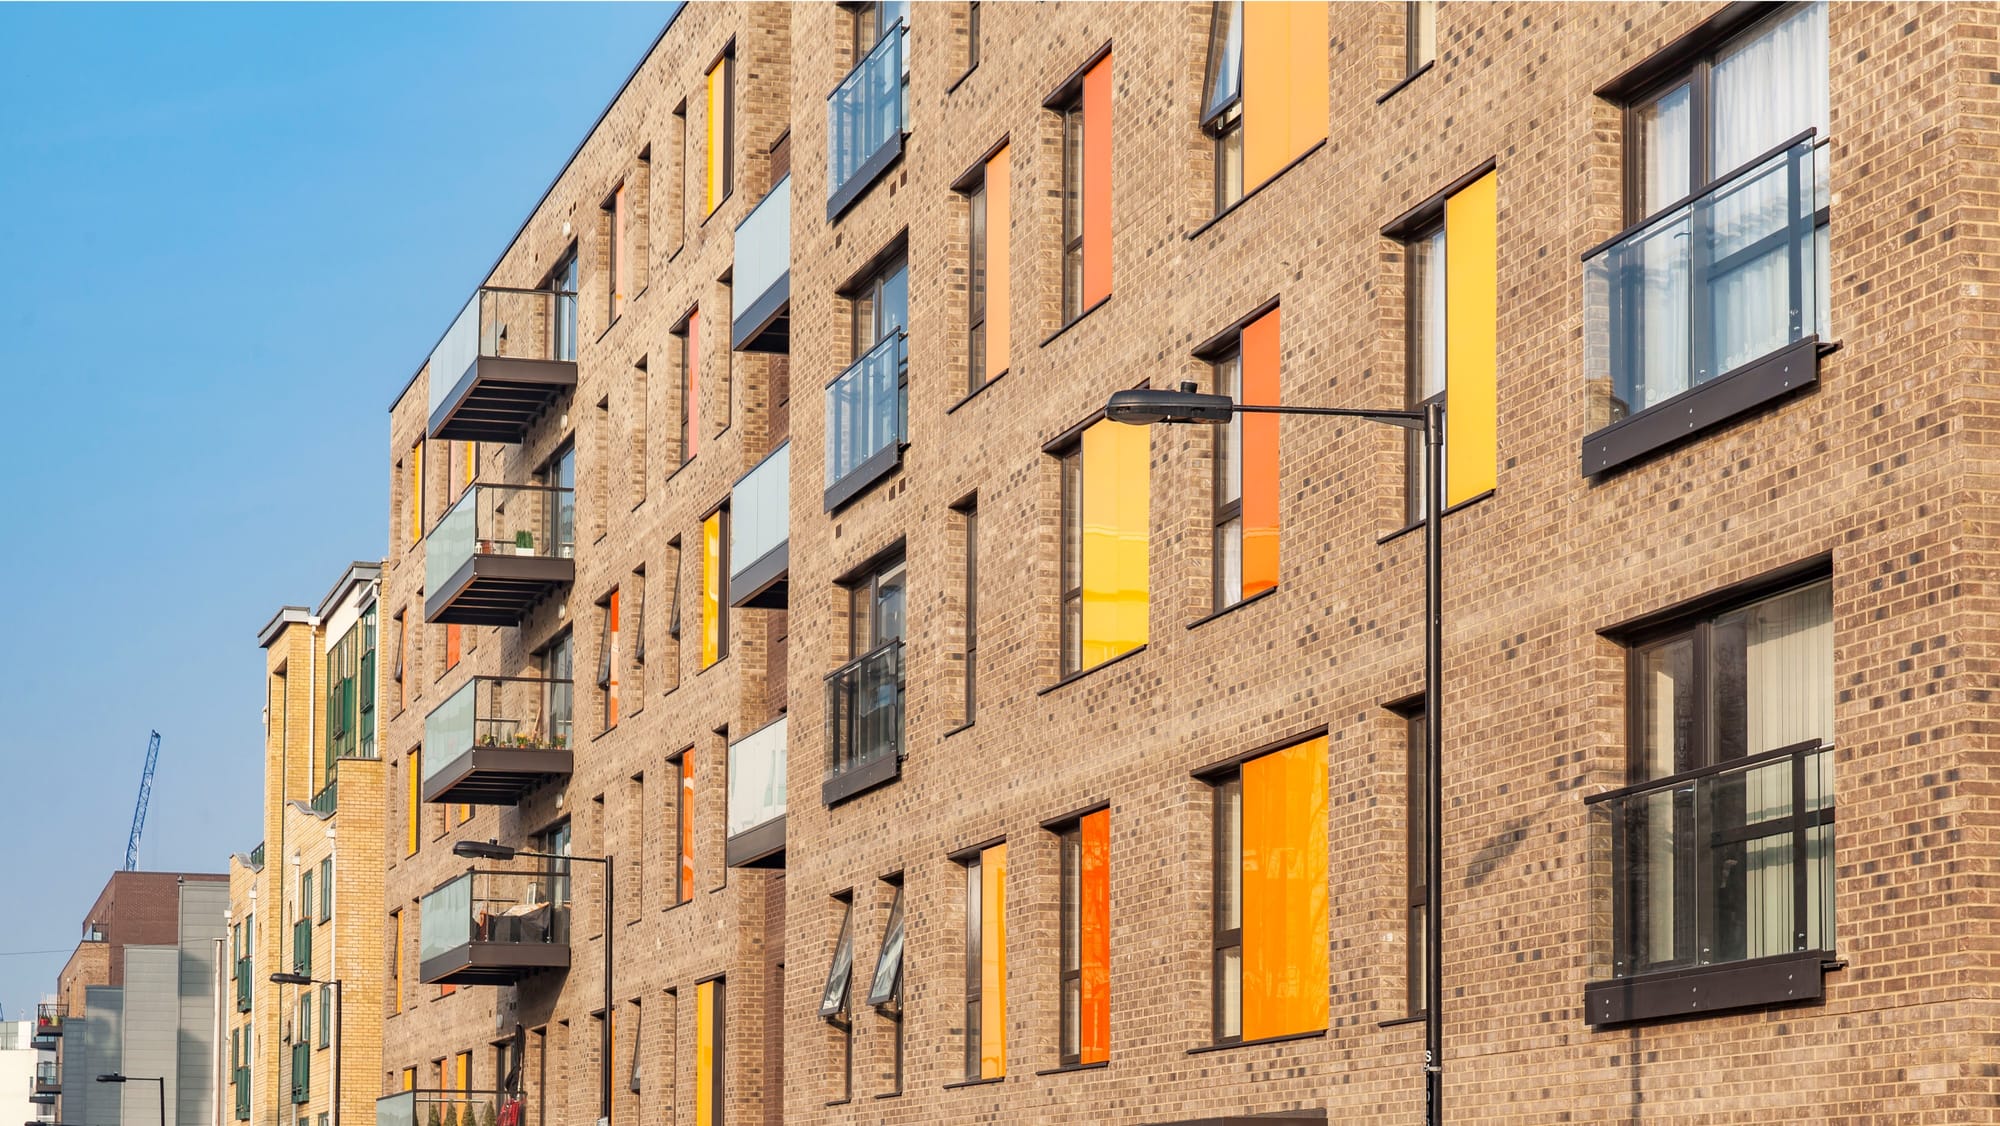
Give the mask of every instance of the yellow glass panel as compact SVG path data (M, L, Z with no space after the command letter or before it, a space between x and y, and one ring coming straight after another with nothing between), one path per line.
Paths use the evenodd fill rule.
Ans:
M420 843L421 783L421 749L413 749L407 759L408 803L406 856L418 853Z
M414 1089L415 1077L415 1068L407 1067L402 1070L402 1089L407 1091Z
M713 212L722 201L726 192L726 145L728 141L727 102L728 58L718 60L707 76L707 190L705 214Z
M1148 638L1149 582L1149 428L1102 420L1087 428L1082 435L1082 547L1081 667L1088 668L1145 644Z
M986 246L986 343L985 370L989 379L1008 370L1010 346L1010 214L1009 147L1004 145L985 164L986 216L985 224Z
M704 520L702 538L702 610L701 665L706 668L716 663L720 656L721 603L720 599L721 515L718 511Z
M714 1101L714 1070L716 1062L715 1013L715 981L701 982L696 989L696 1021L697 1027L695 1093L695 1126L715 1126L719 1110Z
M1445 203L1446 269L1446 322L1447 504L1455 504L1494 489L1497 477L1497 173L1490 172L1450 197Z
M985 849L981 855L981 1079L1005 1075L1006 1017L1006 946L1005 897L1006 847L1004 843Z
M1327 740L1322 736L1247 762L1242 769L1242 1036L1257 1039L1325 1029L1329 1013Z
M1244 9L1244 53L1242 90L1244 147L1244 184L1259 186L1327 135L1329 116L1329 60L1328 5L1323 3L1293 3L1280 0L1247 0Z
M410 459L410 543L415 544L423 538L423 442L421 438L413 445Z

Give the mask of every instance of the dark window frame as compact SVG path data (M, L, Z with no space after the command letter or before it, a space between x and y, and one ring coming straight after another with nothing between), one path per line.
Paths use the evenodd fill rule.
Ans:
M1436 0L1408 0L1405 6L1405 79L1414 77L1436 62L1437 55L1436 28L1437 6Z
M842 922L829 975L845 978L839 985L839 1003L829 1012L826 997L836 986L831 979L823 992L819 1015L840 1034L842 1050L841 1086L837 1101L847 1101L853 1097L853 996L854 898L851 890L837 894L832 898L843 907Z
M964 693L962 725L969 725L975 722L977 707L978 615L978 535L979 517L976 494L960 504L957 510L962 520L964 541L964 632L962 673Z
M694 753L694 746L689 746L669 756L666 762L675 793L673 831L671 839L671 850L673 857L674 900L668 907L678 906L691 902L694 890L688 869L682 865L682 843L689 831L694 816L686 773L689 756Z
M976 183L967 188L969 247L967 277L967 395L977 391L989 381L989 374L985 369L985 351L988 319L987 244L989 234L987 205L989 198L983 167Z
M1426 397L1422 387L1421 347L1431 316L1448 324L1448 308L1425 311L1426 288L1420 269L1448 268L1449 245L1445 233L1444 213L1441 206L1436 214L1414 226L1399 237L1404 247L1405 315L1404 319L1405 409L1424 413L1432 402L1439 403L1441 416L1448 401L1450 374L1446 355L1434 357L1440 375L1436 391ZM1436 483L1425 481L1423 436L1418 430L1406 433L1404 518L1408 527L1423 522L1426 504L1445 506L1447 473ZM1438 238L1446 257L1425 267L1418 251L1419 246Z
M1217 1045L1242 1043L1241 968L1243 934L1241 914L1242 884L1241 861L1242 798L1241 764L1209 778L1214 806L1212 818L1212 885L1211 1026L1212 1042ZM1236 954L1237 982L1234 1013L1229 1012L1224 987L1226 958L1232 951ZM1233 843L1224 839L1230 828L1223 815L1232 794L1236 816L1233 828L1236 835ZM1237 904L1236 926L1227 927L1226 902ZM1225 1033L1233 1015L1234 1031ZM1233 868L1226 862L1233 856L1236 860Z
M891 935L901 932L899 940L903 945L897 954L895 975L890 990L884 1000L876 1001L872 980L870 1002L881 1016L893 1025L892 1095L899 1095L903 1092L905 1068L905 1027L903 1000L907 969L907 924L904 901L905 887L902 877L898 875L884 880L894 888L889 917L885 924L884 945L886 949ZM879 955L875 977L880 977Z
M1080 1065L1081 1059L1081 847L1081 816L1053 828L1058 841L1059 869L1058 925L1058 1063L1064 1067ZM1073 991L1077 999L1074 1011L1068 1001Z
M982 1020L983 990L983 848L959 863L966 879L965 930L964 1074L967 1081L980 1080L985 1033Z
M1082 549L1081 530L1081 508L1084 470L1080 432L1075 441L1056 453L1060 481L1059 520L1059 673L1064 677L1081 672Z
M1084 231L1084 133L1086 126L1083 88L1080 82L1071 97L1057 106L1061 130L1060 142L1061 166L1058 199L1061 217L1060 268L1060 299L1061 321L1065 326L1083 316Z
M1240 478L1234 499L1225 500L1227 455L1233 443L1240 468L1242 456L1242 417L1239 413L1226 423L1213 428L1212 485L1211 589L1212 611L1218 613L1244 601L1241 578L1242 554L1242 495ZM1241 401L1242 375L1241 334L1210 359L1214 391ZM1239 574L1234 590L1229 589L1223 564L1225 536L1234 525ZM1234 371L1233 382L1227 375Z
M1428 932L1424 923L1431 902L1428 887L1427 763L1425 734L1426 716L1422 699L1398 709L1406 736L1406 841L1405 860L1406 1014L1413 1019L1425 1013Z
M1244 173L1244 141L1241 87L1241 33L1239 29L1239 72L1235 79L1236 92L1219 106L1212 106L1230 31L1228 21L1241 15L1240 0L1215 0L1212 6L1202 93L1202 130L1212 143L1213 175L1212 214L1219 216L1240 201L1245 194Z

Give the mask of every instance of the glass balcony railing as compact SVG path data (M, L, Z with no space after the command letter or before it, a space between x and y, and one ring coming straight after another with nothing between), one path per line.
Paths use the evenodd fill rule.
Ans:
M770 857L784 848L784 820L787 810L787 751L788 719L781 718L728 747L727 768L726 864L747 864Z
M826 386L826 510L831 511L899 462L902 443L906 440L907 335L898 331L884 339Z
M731 605L783 608L789 599L782 585L789 571L790 443L781 444L732 488L729 556L732 566L729 586Z
M519 443L531 422L554 398L575 385L576 333L576 294L569 292L484 287L476 292L433 350L427 362L429 432L432 438Z
M513 804L528 792L571 771L573 681L528 677L474 677L429 713L425 718L422 790L423 800L470 804Z
M426 617L432 623L516 625L525 611L556 585L574 578L574 489L537 485L473 484L425 537Z
M737 305L732 321L732 347L737 350L780 352L789 351L789 290L791 199L791 176L781 178L736 229L734 243L733 291Z
M34 1087L36 1093L60 1093L61 1089L59 1066L55 1061L41 1061L36 1064Z
M511 984L531 972L569 966L569 902L559 894L567 878L543 872L507 872L474 870L446 883L424 896L420 908L420 943L421 981L425 984Z
M421 1089L399 1092L378 1098L376 1102L376 1126L428 1126L454 1120L461 1126L528 1126L525 1103L520 1093L491 1090L443 1090Z
M828 216L830 220L842 213L901 152L905 111L907 64L904 26L899 20L829 96Z
M248 858L250 866L256 869L260 869L264 866L266 851L264 842L260 842L251 852Z
M829 778L828 795L841 796L848 792L847 779L860 788L893 777L900 761L904 732L903 642L899 639L886 643L834 671L826 677Z
M1822 144L1809 131L1695 196L1637 226L1585 256L1585 349L1592 429L1609 427L1720 378L1730 376L1821 331L1826 312L1825 228L1818 220L1829 194Z

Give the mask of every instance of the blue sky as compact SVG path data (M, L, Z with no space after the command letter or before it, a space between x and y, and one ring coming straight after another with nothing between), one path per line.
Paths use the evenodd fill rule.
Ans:
M14 484L4 490L14 548L1 552L0 649L0 817L15 845L0 877L0 1004L13 1019L49 990L95 894L122 859L149 729L163 732L163 749L140 856L144 869L217 870L259 841L261 654L254 634L281 604L316 604L351 559L379 557L387 532L387 406L670 15L672 4L608 5L0 5L0 407L10 419Z

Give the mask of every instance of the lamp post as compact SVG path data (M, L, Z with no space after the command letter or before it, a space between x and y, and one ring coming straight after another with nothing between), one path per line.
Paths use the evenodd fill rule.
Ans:
M120 1073L108 1073L96 1075L96 1083L123 1084L129 1082L152 1082L158 1085L159 1110L161 1126L167 1125L164 1097L164 1077L149 1077L127 1076Z
M1104 411L1107 419L1134 425L1228 423L1235 415L1252 413L1343 417L1390 425L1422 433L1424 444L1423 506L1425 534L1425 596L1426 612L1424 688L1425 824L1425 885L1427 890L1424 935L1425 1121L1430 1126L1442 1124L1441 791L1442 572L1441 483L1443 456L1443 403L1433 400L1419 410L1388 410L1237 403L1226 395L1200 393L1192 382L1183 382L1178 391L1137 389L1113 393Z
M600 1030L600 1126L609 1122L611 1113L611 1069L613 1002L613 912L615 904L615 867L612 856L590 857L527 851L490 840L486 842L460 841L453 845L453 854L458 857L503 861L521 857L600 864L604 870L604 918L603 1019Z
M322 981L303 974L284 972L270 974L269 979L272 984L302 986L324 985L331 986L334 992L334 1013L332 1096L332 1126L340 1126L342 1095L341 1079L342 1061L342 1037L344 1033L344 993L342 980L338 978ZM303 1030L302 1035L310 1036L309 1030Z

